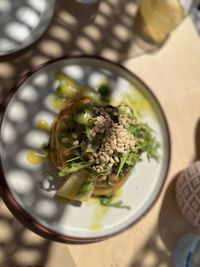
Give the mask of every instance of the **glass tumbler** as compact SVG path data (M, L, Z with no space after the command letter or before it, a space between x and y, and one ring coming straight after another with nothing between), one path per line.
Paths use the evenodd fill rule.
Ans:
M188 0L141 0L140 2L138 11L136 16L135 21L134 27L136 35L144 41L153 47L158 47L164 44L169 35L180 23L185 17L188 13L193 5L194 5L196 1Z

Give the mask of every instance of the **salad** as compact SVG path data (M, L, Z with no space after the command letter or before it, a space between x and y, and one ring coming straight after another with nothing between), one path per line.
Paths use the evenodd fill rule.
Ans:
M60 85L56 93L60 97L64 99L64 104L62 109L57 116L51 128L50 147L50 156L51 160L55 166L58 177L63 180L63 184L58 191L57 194L70 200L74 200L87 201L92 195L97 196L110 196L124 184L135 165L142 160L142 154L145 153L148 159L158 159L157 153L157 149L159 145L155 138L153 131L147 124L139 121L133 109L124 102L117 106L112 106L109 102L110 88L105 83L98 87L98 92L87 93L88 89L74 81L64 74L61 73L56 76L60 80Z

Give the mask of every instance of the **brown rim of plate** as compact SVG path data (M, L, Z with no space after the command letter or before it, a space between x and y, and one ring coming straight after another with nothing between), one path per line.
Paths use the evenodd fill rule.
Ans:
M170 165L171 153L171 142L170 137L169 128L166 117L162 108L157 98L147 85L139 78L133 73L120 64L107 59L102 58L97 56L86 56L65 56L55 59L51 60L40 65L34 68L18 79L10 91L8 95L0 105L0 132L1 130L2 122L7 105L11 99L14 94L27 79L34 73L46 66L53 63L66 59L82 59L86 58L106 62L112 65L114 64L130 75L135 77L148 91L152 97L155 101L159 108L166 127L166 131L168 142L169 148L169 152L167 160L167 164L162 184L159 191L152 202L146 210L134 221L124 228L114 233L108 234L104 236L100 237L93 237L89 238L75 237L63 235L44 226L38 222L28 213L20 206L12 194L6 181L3 170L2 166L1 157L0 158L0 180L1 184L0 189L0 193L4 202L13 215L25 226L34 232L43 237L50 240L64 243L73 244L84 244L96 242L101 241L106 239L117 235L127 230L139 221L146 215L156 202L162 190L167 177Z

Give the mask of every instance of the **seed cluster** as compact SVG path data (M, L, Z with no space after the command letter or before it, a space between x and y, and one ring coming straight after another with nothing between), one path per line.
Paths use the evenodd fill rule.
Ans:
M119 159L117 155L126 153L134 149L135 145L135 141L134 137L127 129L129 125L134 122L126 116L118 115L118 122L115 122L112 120L110 115L112 111L112 109L108 107L104 108L100 107L98 111L98 115L94 118L95 122L94 121L95 126L93 129L92 136L93 138L100 133L100 134L104 134L101 145L100 146L98 152L94 152L90 154L89 159L90 163L94 163L93 168L96 171L100 173L104 170L104 166L105 164L111 167L115 164L119 162ZM106 179L106 176L101 176L101 180Z

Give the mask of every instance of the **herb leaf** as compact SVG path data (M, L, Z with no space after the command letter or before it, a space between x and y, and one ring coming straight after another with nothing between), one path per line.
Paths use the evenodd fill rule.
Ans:
M147 124L143 123L137 123L139 124L132 125L129 127L129 131L133 134L136 139L136 153L141 153L145 151L147 153L147 157L148 159L153 158L157 160L159 159L159 157L157 151L160 145L159 144L156 140L153 134L153 131Z
M119 167L117 173L117 177L119 177L121 171L127 159L129 153L124 154L120 159L120 162Z
M89 166L90 166L90 163L84 162L68 162L70 163L66 163L68 164L61 167L59 167L60 171L58 174L60 177L63 177L72 173L80 170Z
M110 195L112 196L104 196L100 197L100 201L101 205L109 207L121 208L126 209L130 209L130 206L126 205L120 200L113 202L113 199L114 195Z
M82 185L80 190L77 195L80 197L81 196L87 196L89 198L91 195L94 189L96 182L97 176L93 174L92 176L92 174L88 174L88 176L83 183L83 185Z

